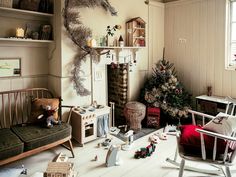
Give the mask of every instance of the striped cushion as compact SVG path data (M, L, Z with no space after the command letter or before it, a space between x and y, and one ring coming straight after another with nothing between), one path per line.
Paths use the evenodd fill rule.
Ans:
M24 146L23 142L9 129L7 128L2 128L4 129L0 129L0 160L17 155L23 152Z
M54 125L53 128L47 128L37 125L36 125L18 126L12 127L12 131L25 143L24 147L24 151L26 151L55 142L59 140L67 137L71 135L71 127L70 125L66 123L62 123L61 125Z

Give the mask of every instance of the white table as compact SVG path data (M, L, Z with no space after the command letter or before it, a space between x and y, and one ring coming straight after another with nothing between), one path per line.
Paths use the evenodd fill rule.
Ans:
M198 106L202 104L206 104L207 102L206 110L208 105L210 111L211 109L214 112L211 114L216 114L216 113L221 111L221 112L225 110L227 103L228 105L228 100L227 102L226 97L216 96L209 96L205 95L201 95L196 97L196 106L197 110L199 110ZM207 113L211 113L211 111L207 112ZM213 110L214 109L216 110Z

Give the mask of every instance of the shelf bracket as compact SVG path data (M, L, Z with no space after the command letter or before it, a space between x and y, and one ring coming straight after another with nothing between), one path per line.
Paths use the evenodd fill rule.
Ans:
M96 48L95 50L97 54L96 54L99 58L98 58L100 62L100 57L103 55L108 54L110 53L110 49L100 48ZM104 52L102 51L107 50Z
M120 53L122 50L122 48L116 48L114 49L116 56L117 67L119 68L119 59Z
M131 51L132 49L132 56L134 63L136 60L136 52L140 49L136 48L132 48Z

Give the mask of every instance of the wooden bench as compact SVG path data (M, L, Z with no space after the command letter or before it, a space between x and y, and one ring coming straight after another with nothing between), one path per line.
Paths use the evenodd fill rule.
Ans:
M58 118L62 123L51 128L48 128L38 124L33 124L27 123L31 115L31 107L32 99L35 98L41 99L44 98L54 98L53 94L47 89L43 88L32 88L26 89L15 90L0 92L0 158L0 166L9 163L43 151L49 149L58 145L62 145L72 152L72 157L74 157L73 147L71 141L71 127L69 123L72 110L73 106L65 106L61 105L61 99L59 97ZM70 109L68 116L66 121L62 121L62 108ZM67 146L64 144L66 142Z

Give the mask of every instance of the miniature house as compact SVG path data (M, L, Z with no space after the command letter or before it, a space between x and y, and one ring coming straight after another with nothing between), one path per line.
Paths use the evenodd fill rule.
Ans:
M133 18L126 22L126 46L145 46L145 27L146 23L142 18L138 17L134 18Z

